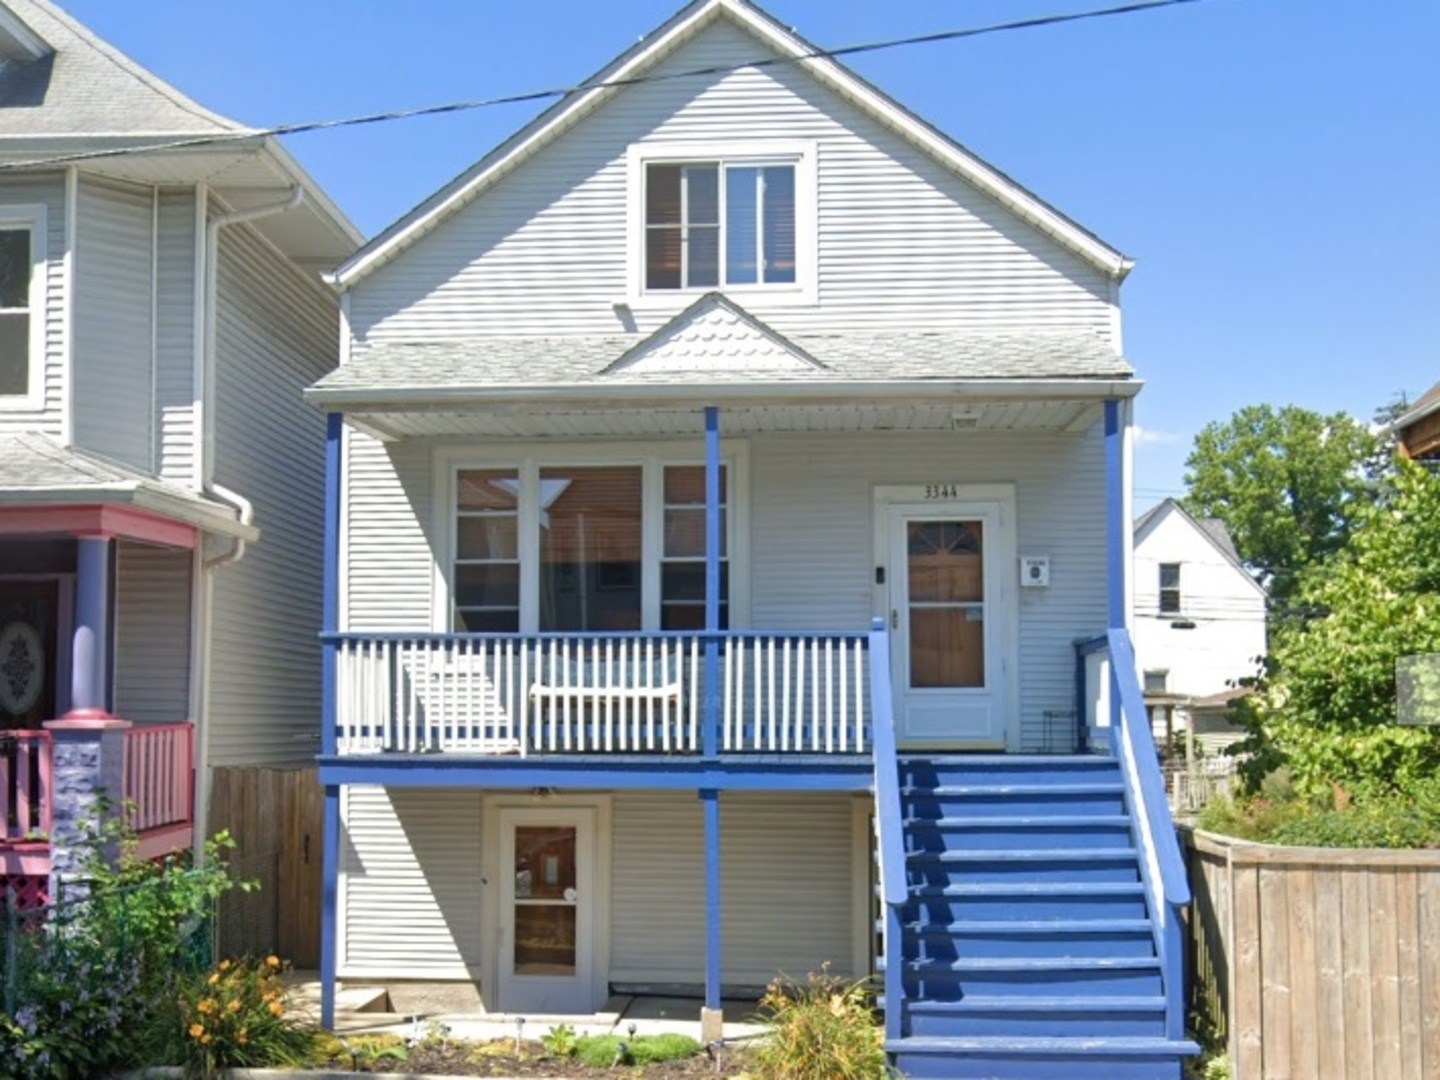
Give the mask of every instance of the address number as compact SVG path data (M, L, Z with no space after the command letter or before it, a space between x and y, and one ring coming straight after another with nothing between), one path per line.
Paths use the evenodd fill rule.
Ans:
M957 490L955 485L924 485L924 498L928 500L943 499L952 499L956 498Z

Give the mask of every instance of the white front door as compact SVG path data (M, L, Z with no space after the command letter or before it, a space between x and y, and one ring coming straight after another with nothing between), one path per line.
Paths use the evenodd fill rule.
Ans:
M887 508L889 622L892 636L892 675L896 696L897 736L902 745L1002 749L1012 740L1009 682L1013 668L1011 649L1013 540L1004 502L997 500L891 503Z
M511 1013L552 1014L591 1014L601 1002L594 1001L595 811L587 808L501 808L501 904L499 932L499 1009Z

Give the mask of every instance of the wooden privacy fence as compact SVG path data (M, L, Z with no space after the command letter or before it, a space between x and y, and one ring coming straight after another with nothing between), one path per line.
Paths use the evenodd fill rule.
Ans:
M1440 851L1294 848L1250 843L1199 831L1184 830L1194 901L1190 916L1191 1004L1226 1040L1235 1080L1429 1080L1440 1075Z
M209 825L212 833L227 829L237 843L231 866L236 878L258 880L260 888L253 892L230 891L221 901L217 918L220 955L279 955L302 969L318 967L319 959L323 797L315 767L227 767L213 770Z

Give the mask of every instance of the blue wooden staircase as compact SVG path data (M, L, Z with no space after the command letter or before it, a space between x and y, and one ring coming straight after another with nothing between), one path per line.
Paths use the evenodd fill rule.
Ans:
M889 1017L887 1046L904 1076L1020 1080L1173 1080L1181 1075L1181 1059L1198 1048L1180 1036L1167 1013L1167 979L1119 761L1107 756L899 756L896 763L902 823L905 902L890 911L887 964L901 964L900 978L887 980L887 1010L898 981L899 1017ZM1179 977L1178 956L1169 977Z

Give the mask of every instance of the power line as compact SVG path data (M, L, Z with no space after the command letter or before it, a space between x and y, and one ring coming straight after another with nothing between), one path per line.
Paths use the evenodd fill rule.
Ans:
M512 94L332 119L286 124L170 140L147 145L86 151L0 164L0 171L40 168L117 156L247 142L259 139L463 112L504 105L531 103L602 89L611 89L797 63L811 59L830 59L905 47L959 40L994 34L1125 15L1202 2L1198 0L1139 0L1116 6L1030 18L986 25L862 43L830 49L815 48L794 56L770 56L744 62L706 66L673 73L583 83Z

